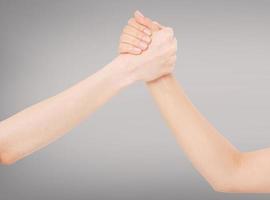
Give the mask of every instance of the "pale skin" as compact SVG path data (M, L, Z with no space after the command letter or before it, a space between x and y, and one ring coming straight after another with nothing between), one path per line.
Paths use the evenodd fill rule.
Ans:
M145 29L145 35L149 37L152 34L152 42L149 46L150 40L146 41L148 50L146 53L137 56L133 55L119 55L110 63L94 74L63 92L34 105L29 107L22 111L0 122L0 162L3 164L11 164L20 159L45 146L65 134L100 107L121 90L131 84L141 80L146 81L150 81L171 72L173 68L171 66L175 61L175 56L176 46L170 30L162 30L151 34L150 29Z
M194 166L216 191L223 192L259 193L270 193L270 148L249 152L241 152L228 141L212 124L208 122L206 118L199 112L188 98L180 84L176 80L173 75L166 75L155 80L146 83L161 112L175 136L178 142ZM144 17L141 13L137 12L134 17L137 23L154 31L162 29L162 26L153 22L148 18ZM138 47L136 41L133 45L132 41L129 45ZM121 52L125 53L128 50L122 50ZM145 51L145 48L140 51Z

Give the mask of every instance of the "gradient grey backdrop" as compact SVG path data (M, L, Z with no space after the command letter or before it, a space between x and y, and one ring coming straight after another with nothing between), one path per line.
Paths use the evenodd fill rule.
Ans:
M134 10L140 9L147 15L165 24L173 27L180 46L176 74L194 103L223 134L242 150L251 150L270 146L270 125L269 121L270 107L270 58L270 1L241 1L237 0L227 1L167 1L163 0L157 1L82 1L0 0L0 116L1 120L32 104L57 93L93 73L111 60L116 55L119 34ZM99 200L108 199L123 200L152 199L159 200L198 199L269 199L269 195L248 195L215 193L191 165L177 145L172 135L164 123L152 100L143 84L141 83L132 86L113 99L89 119L59 141L9 167L0 166L0 200L52 200L87 199Z

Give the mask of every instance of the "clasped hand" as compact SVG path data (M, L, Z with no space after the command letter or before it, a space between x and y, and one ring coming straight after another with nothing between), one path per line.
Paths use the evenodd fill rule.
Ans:
M119 51L119 58L128 63L127 67L128 67L134 81L141 80L148 82L156 79L172 72L174 68L176 60L177 45L177 41L174 35L173 29L168 27L161 26L159 23L155 22L148 18L143 16L139 11L136 11L133 18L129 19L128 24L123 28L122 34L120 38Z

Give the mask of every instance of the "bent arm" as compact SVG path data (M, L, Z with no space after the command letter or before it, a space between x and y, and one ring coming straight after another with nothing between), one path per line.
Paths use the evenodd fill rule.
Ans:
M10 164L34 151L43 147L49 143L60 137L82 121L89 115L106 102L120 90L134 81L127 69L125 62L118 57L109 64L99 71L65 91L28 108L1 122L0 123L0 161L4 164Z
M194 166L211 185L215 190L223 192L270 192L270 178L269 174L270 166L270 149L265 149L253 152L242 153L238 150L212 126L194 106L185 94L181 86L172 75L168 75L157 80L147 83L149 89L166 121L176 137L177 141L180 145Z

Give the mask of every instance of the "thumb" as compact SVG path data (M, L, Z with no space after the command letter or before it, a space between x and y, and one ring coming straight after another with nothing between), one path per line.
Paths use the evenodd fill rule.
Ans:
M159 30L164 28L166 27L162 25L156 21L153 21L153 25L154 23L159 29Z
M150 19L144 16L143 15L140 11L137 10L134 14L134 19L135 17L136 22L142 25L143 25L153 31L157 31L160 30L160 25L157 23L158 24L154 23L152 23L154 22Z

